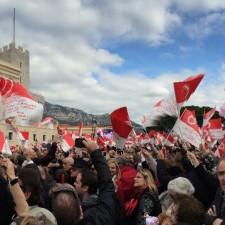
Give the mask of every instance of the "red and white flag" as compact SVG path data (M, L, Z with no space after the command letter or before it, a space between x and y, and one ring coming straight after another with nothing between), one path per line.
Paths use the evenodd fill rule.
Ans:
M41 125L48 125L46 126L50 129L53 129L54 127L54 119L51 117L46 117L45 119L41 121Z
M205 127L208 123L210 119L211 119L214 114L216 110L216 105L215 107L210 110L210 111L206 113L204 111L203 119L203 123L202 127Z
M181 116L177 120L172 130L178 134L183 140L188 142L198 148L201 143L201 131L198 125L197 124L196 119L192 111L185 109L185 110Z
M72 139L75 140L75 139L80 137L79 134L79 132L77 132L73 131L72 134Z
M79 127L79 132L78 130L79 134L79 137L82 137L83 126L83 122L80 122Z
M142 121L142 125L144 130L146 130L146 127L151 127L156 125L156 120L157 120L159 116L161 116L165 114L164 109L162 107L162 101L164 100L160 100L160 101L156 103L147 115L143 116Z
M61 137L59 139L61 146L62 150L65 152L66 152L71 149L74 145L75 143L73 139L71 134L68 132L64 133L66 134L61 135Z
M8 143L8 142L7 138L5 138L3 133L4 132L0 131L0 154L4 154L8 156L11 156L12 154L10 147Z
M5 119L5 124L7 131L15 132L16 133L17 132L16 127L12 125L12 123L9 119Z
M192 76L188 78L183 81L179 82L175 82L174 85L174 89L176 100L178 112L180 112L181 107L183 106L184 102L186 102L195 91L201 81L204 76L204 74L199 74L201 75L193 76Z
M223 135L222 124L221 118L216 118L218 119L213 119L209 120L209 121L205 127L206 130L207 128L210 137L214 139L223 139Z
M0 77L0 87L1 103L0 101L2 112L2 118L0 119L6 119L10 117L16 117L17 124L24 125L30 125L41 121L43 113L43 105L38 103L27 91L21 84L12 80L6 78Z
M17 132L17 137L19 141L23 147L28 147L29 143L29 132L27 131L19 131L18 128L16 128Z
M215 156L219 158L220 158L224 157L225 153L225 139L223 139L223 140L216 151L215 152Z
M161 103L161 107L163 112L165 113L163 114L166 114L170 116L174 116L178 117L179 113L178 114L176 99L174 91L170 93L169 94L169 95L164 98Z
M174 146L174 139L172 135L165 133L164 132L163 139L163 144L167 146Z
M114 111L110 114L112 125L114 137L116 143L116 147L122 150L124 147L127 138L133 129L132 125L131 124L127 109L125 106Z

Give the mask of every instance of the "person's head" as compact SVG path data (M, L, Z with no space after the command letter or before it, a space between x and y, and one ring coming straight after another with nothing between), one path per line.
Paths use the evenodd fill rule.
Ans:
M28 149L26 149L24 153L24 156L28 159L32 159L37 158L37 153L33 150L35 149L30 148Z
M157 188L155 184L155 182L151 173L148 169L139 168L135 177L134 178L134 187L137 189L141 189L145 187L149 187L149 189L154 190L152 191L158 192Z
M63 184L53 188L51 195L52 201L52 211L57 221L58 225L74 225L78 224L78 223L82 217L82 211L80 205L80 201L78 195L76 191L71 185L67 184Z
M137 163L138 162L138 158L136 153L130 153L129 152L128 157L130 160L131 164Z
M90 164L86 161L80 158L76 159L75 158L73 165L71 167L70 174L71 172L71 177L72 177L76 178L82 169L88 169L90 168Z
M98 189L98 181L97 176L95 173L88 169L82 169L78 175L74 184L76 190L81 199L83 199L89 195L94 194L96 194Z
M223 191L224 193L225 191L225 158L222 158L219 162L217 168L217 175L221 188Z
M63 167L65 171L69 171L74 163L74 159L71 157L67 157L63 159Z
M176 195L183 194L191 195L193 194L195 190L191 182L186 178L182 177L179 177L172 180L168 183L168 192L172 199L176 198L178 196Z
M43 148L42 152L43 156L46 156L48 154L48 150L47 147L45 148Z
M25 168L21 169L18 175L18 181L21 188L24 193L24 194L29 206L37 205L41 206L43 205L42 194L41 188L42 188L41 184L41 180L40 173L38 170L39 169L29 168Z
M173 224L179 223L183 224L192 225L200 225L204 224L205 211L203 206L202 203L191 195L179 195L175 200L170 213L170 217Z
M115 158L115 159L120 168L122 168L122 167L130 165L130 161L129 158L125 157L127 156L120 155Z
M115 158L116 152L115 150L109 150L109 153L108 151L110 158Z
M120 175L120 170L119 166L115 160L114 159L110 159L108 162L109 169L113 178L115 175L117 178L118 180Z
M42 214L38 215L36 217L28 215L29 216L26 216L20 220L20 225L36 225L42 222L45 222L41 224L48 225L55 225L55 224L51 222L48 218L44 217L46 216Z

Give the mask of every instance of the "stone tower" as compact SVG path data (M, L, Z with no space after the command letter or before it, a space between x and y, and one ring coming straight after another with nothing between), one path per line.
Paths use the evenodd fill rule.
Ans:
M7 62L21 69L21 78L20 82L28 91L29 89L30 84L29 67L29 51L27 50L23 50L23 48L19 46L20 47L16 48L15 43L10 43L10 44L5 46L2 48L0 48L0 60Z

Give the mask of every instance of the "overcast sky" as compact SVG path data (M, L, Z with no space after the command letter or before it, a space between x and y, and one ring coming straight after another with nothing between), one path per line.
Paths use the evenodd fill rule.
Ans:
M13 36L13 8L16 8L16 45L21 46L30 51L30 90L45 96L47 102L80 109L88 113L98 114L109 113L122 106L127 106L131 120L141 123L141 117L149 112L153 105L167 95L173 89L173 82L181 81L190 76L205 72L205 76L194 94L185 105L208 106L212 107L216 105L218 111L225 99L225 1L221 0L105 0L54 0L28 0L0 0L0 47L12 42Z

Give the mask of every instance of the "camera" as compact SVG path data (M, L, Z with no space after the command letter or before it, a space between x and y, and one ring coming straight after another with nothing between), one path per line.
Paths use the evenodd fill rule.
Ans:
M80 148L85 148L85 144L84 146L83 141L86 139L82 138L76 138L75 141L75 147Z

